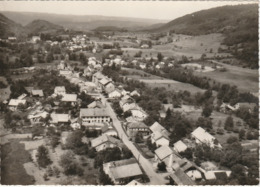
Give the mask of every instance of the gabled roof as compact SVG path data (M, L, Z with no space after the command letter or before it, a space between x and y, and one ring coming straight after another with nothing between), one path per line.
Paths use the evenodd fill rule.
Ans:
M88 108L104 108L105 107L102 103L101 101L94 101L88 105Z
M174 143L174 150L178 152L182 152L186 150L187 148L186 144L184 144L180 139L178 142Z
M107 163L104 164L104 168L107 166L109 166L109 171L111 175L115 180L120 179L127 178L131 177L138 176L142 175L143 173L140 167L136 161L135 159L126 159L124 160L114 161Z
M104 143L109 142L113 144L117 144L116 145L120 144L120 140L117 139L111 136L104 134L92 140L91 143L92 147L96 147Z
M69 121L69 114L59 114L53 113L51 114L52 122L52 123L67 122Z
M29 93L31 93L34 88L35 87L25 87L25 90Z
M25 104L26 102L26 100L12 99L9 101L9 106L18 106L20 104Z
M215 137L214 137L203 129L204 128L199 127L198 128L194 130L191 134L197 139L201 142L204 143L209 144L212 148L214 145L214 143Z
M101 116L110 116L106 108L81 108L80 111L80 117L86 117Z
M64 86L56 86L55 89L55 91L61 92L65 92L66 90Z
M164 159L172 154L173 154L173 150L168 146L164 145L160 147L155 150L155 154L157 155L160 160L164 160Z
M144 128L149 129L149 127L142 122L131 122L127 124L127 128L131 129L140 128Z
M106 78L106 76L102 74L102 73L98 71L98 73L97 71L94 75L93 73L93 76L99 79Z
M76 102L77 100L77 94L64 94L62 98L62 101L69 102Z
M151 136L151 138L152 138L156 141L162 138L164 138L168 140L169 140L169 137L165 134L158 131L154 132Z
M150 130L153 132L162 132L167 130L161 125L157 122L154 122L152 126L150 126Z
M178 170L174 173L173 172L170 176L174 181L177 185L195 185L195 182L193 181L192 180L185 172L180 169Z
M32 95L43 97L44 95L42 90L32 90Z
M110 82L111 82L111 80L107 78L102 78L99 82L103 85L105 86L106 85Z

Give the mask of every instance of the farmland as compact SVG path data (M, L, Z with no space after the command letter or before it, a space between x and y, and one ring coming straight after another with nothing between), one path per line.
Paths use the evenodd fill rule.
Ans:
M149 87L154 88L156 87L161 88L166 88L166 90L171 91L185 91L185 90L190 92L193 94L197 93L198 92L203 92L206 90L201 89L190 84L180 82L160 77L146 73L141 70L138 70L126 68L121 68L124 70L126 70L135 75L127 75L128 78L131 78L135 80L138 80L147 84ZM133 73L134 72L136 73Z

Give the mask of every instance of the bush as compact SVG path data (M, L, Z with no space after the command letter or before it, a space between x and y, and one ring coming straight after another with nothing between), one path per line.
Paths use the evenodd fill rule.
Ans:
M230 144L231 144L238 141L238 138L234 136L230 136L227 140L227 143Z
M158 167L158 171L165 172L166 170L166 164L164 162L160 162L159 164L158 162L157 169Z
M43 145L39 147L38 146L37 152L36 158L37 156L37 162L39 166L45 168L52 163L52 162L49 157L48 149L44 146Z
M74 156L72 152L68 152L62 155L61 156L59 163L60 165L64 170L64 174L67 175L75 175L82 176L83 174L83 170L75 160L74 162Z

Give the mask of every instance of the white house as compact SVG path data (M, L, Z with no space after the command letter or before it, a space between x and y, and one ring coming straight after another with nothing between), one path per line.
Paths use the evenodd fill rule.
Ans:
M169 137L165 134L157 131L151 134L151 142L156 144L156 146L166 146L164 145L168 146L170 141L169 142Z
M115 89L115 90L109 93L108 96L110 98L120 98L122 96L121 92L117 89Z
M199 144L203 143L207 144L211 147L215 147L222 148L222 146L218 143L217 139L203 129L204 128L199 127L196 129L191 133L191 137L194 138L196 143Z
M131 96L140 96L139 92L138 92L135 90L131 92L130 95Z
M109 113L106 108L81 108L80 111L80 118L81 118L83 123L86 124L103 123L109 123L111 122L111 118L109 114Z
M91 141L91 146L96 149L97 152L104 150L108 148L112 148L120 146L119 144L121 144L120 140L117 139L111 136L104 134L96 138Z
M9 102L8 106L10 110L15 111L16 110L18 105L20 104L24 104L22 105L26 104L26 100L13 99L12 98Z
M51 117L50 123L55 124L68 124L70 119L70 118L69 114L59 114L53 113L52 112Z
M143 174L143 173L137 162L134 158L130 158L132 159L118 160L120 161L114 161L106 163L103 164L103 168L104 172L108 175L115 185L119 185L122 184L123 181L131 179L131 180L140 178Z
M77 94L63 94L63 96L61 100L61 101L66 102L70 102L71 104L75 104L77 101Z
M109 93L115 90L115 85L111 82L110 82L104 86L104 89L106 93Z
M66 94L66 90L64 86L56 86L54 90L54 94L58 95L62 95Z
M185 144L180 140L175 143L174 144L174 150L179 153L182 152L183 152L188 148L186 144Z
M139 121L143 121L148 115L146 112L139 107L136 107L130 110L133 117Z

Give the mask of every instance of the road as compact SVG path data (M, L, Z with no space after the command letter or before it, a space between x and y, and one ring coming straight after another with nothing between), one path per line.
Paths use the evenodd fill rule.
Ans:
M101 99L106 102L106 105L111 117L113 121L113 124L118 133L119 138L122 140L122 141L128 148L133 154L138 161L139 163L142 167L147 175L150 179L150 183L148 184L155 185L162 185L166 184L167 180L162 177L162 176L157 174L154 170L151 162L142 156L142 155L132 142L128 139L128 137L123 129L123 128L114 111L111 106L111 105L101 93L100 95Z

